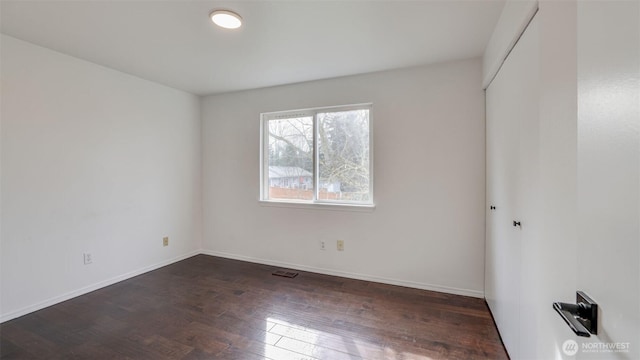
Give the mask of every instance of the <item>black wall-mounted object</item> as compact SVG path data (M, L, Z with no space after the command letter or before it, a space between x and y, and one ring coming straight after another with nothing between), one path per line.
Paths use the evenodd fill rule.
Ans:
M590 334L597 335L598 319L598 305L587 295L581 291L576 292L576 304L572 304L557 302L553 303L553 307L560 315L570 328L579 336L586 337L590 337Z
M494 210L497 208L495 206L491 205L490 208L490 210Z
M521 226L521 222L517 221L514 220L513 222L513 226L515 227L517 226Z

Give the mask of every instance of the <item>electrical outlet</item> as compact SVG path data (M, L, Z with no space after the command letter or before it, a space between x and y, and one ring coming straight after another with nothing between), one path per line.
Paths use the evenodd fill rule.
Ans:
M319 242L319 246L320 250L326 250L326 244L324 240L320 240Z
M169 245L169 237L163 237L163 246L165 246L165 247Z
M83 254L84 264L87 265L92 263L92 254L90 253L85 253Z
M342 240L337 240L337 250L340 251L344 251L344 241Z

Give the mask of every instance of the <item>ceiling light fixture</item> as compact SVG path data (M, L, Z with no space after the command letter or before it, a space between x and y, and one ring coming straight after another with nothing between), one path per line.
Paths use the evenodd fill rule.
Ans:
M217 25L223 28L230 29L236 29L242 26L242 19L237 13L227 10L216 10L212 12L211 11L210 16L211 20Z

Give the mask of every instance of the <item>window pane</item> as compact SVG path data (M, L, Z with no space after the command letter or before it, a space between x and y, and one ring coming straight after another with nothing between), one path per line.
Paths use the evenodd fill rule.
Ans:
M268 143L269 199L304 200L313 200L313 117L306 117L272 120L268 121Z
M370 202L370 182L369 133L369 109L349 111L318 113L318 117L319 187L318 199L325 200L334 200L366 202Z

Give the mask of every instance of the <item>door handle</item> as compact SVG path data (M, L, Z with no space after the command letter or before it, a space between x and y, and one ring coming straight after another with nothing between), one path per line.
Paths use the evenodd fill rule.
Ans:
M558 302L553 303L553 309L557 312L576 335L584 337L590 337L591 334L597 335L598 317L598 305L587 295L581 291L576 292L576 304L573 304Z

